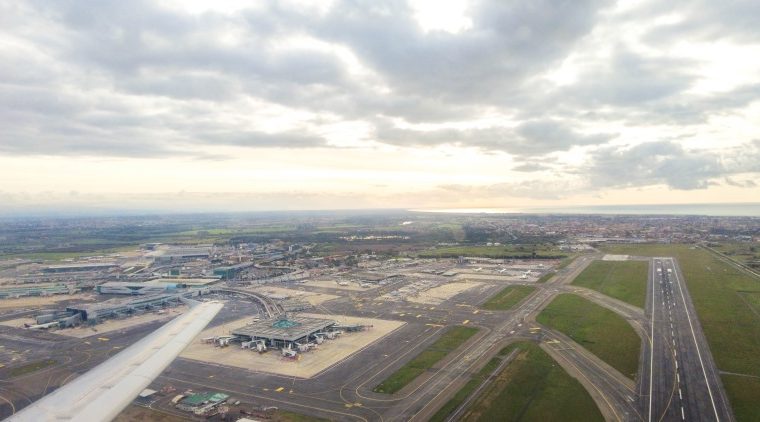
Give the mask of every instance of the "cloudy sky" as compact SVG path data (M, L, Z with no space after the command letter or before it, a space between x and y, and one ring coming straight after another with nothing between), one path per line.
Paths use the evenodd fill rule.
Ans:
M368 208L454 208L760 201L760 1L448 1L153 1L0 1L0 202L5 210L56 207L193 210Z

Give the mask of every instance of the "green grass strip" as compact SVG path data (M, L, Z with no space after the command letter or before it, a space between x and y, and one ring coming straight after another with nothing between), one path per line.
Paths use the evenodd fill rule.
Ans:
M560 294L537 317L538 322L565 334L620 372L633 379L638 369L638 362L641 340L626 320L609 310L573 294Z
M422 374L466 341L479 330L475 328L458 326L452 328L445 333L436 341L391 375L374 389L375 392L392 394L398 391Z
M518 285L514 286L507 286L482 305L481 308L489 310L508 310L520 302L533 292L534 292L536 288L531 286L525 286Z
M592 289L611 297L615 298L641 308L645 308L648 271L648 262L642 261L594 261L574 280L572 284Z
M470 405L463 417L464 421L603 421L602 416L593 400L580 383L569 375L547 354L533 343L521 342L512 345L502 351L503 357L517 347L518 354L491 382ZM495 358L466 384L462 390L437 413L432 417L430 421L444 421L491 373L502 360Z

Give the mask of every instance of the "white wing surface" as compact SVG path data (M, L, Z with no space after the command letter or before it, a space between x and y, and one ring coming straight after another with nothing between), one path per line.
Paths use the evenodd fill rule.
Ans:
M174 360L205 327L224 306L218 302L193 302L192 307L186 312L124 350L50 394L33 403L8 419L15 422L74 421L111 421Z

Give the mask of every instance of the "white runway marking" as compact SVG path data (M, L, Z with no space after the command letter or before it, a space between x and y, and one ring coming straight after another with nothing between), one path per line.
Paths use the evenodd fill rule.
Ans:
M706 372L702 358L701 353L692 322L690 316L689 310L685 300L685 296L683 292L683 287L681 286L681 282L677 272L674 272L682 301L684 305L685 310L694 342L697 352L700 364L708 391L713 408L716 421L721 421L717 411L717 406L716 406L708 378ZM675 265L672 266L675 268Z

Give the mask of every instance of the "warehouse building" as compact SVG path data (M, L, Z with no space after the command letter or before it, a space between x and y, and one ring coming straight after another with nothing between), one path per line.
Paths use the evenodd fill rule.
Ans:
M100 294L140 295L153 294L160 294L174 291L181 286L175 283L149 282L140 283L138 282L106 282L96 287L96 291Z
M40 283L42 284L18 285L12 285L0 287L0 299L7 298L14 298L30 296L47 296L61 294L74 294L80 290L73 284L60 284Z
M117 265L113 263L81 263L77 264L55 265L43 268L42 271L46 273L62 273L73 272L94 271L105 270L117 267Z
M137 312L177 305L181 302L179 294L161 294L163 295L150 296L142 298L129 300L114 299L92 304L84 304L66 307L66 311L79 315L81 321L91 324L96 324L103 319L130 315Z
M247 263L236 264L238 265L226 266L218 267L213 269L213 275L219 277L223 279L231 279L238 275L242 271L255 265L251 262L245 262Z
M214 393L204 392L190 395L181 399L176 406L178 409L200 415L204 414L216 407L224 403L230 396L226 394L217 392Z
M196 288L203 287L219 282L219 278L211 278L207 277L203 278L197 277L190 278L186 277L164 277L146 281L152 283L170 283L175 284L189 288Z
M210 247L202 246L204 247L193 247L171 248L157 252L152 255L156 262L164 263L173 262L182 262L190 260L210 258Z

